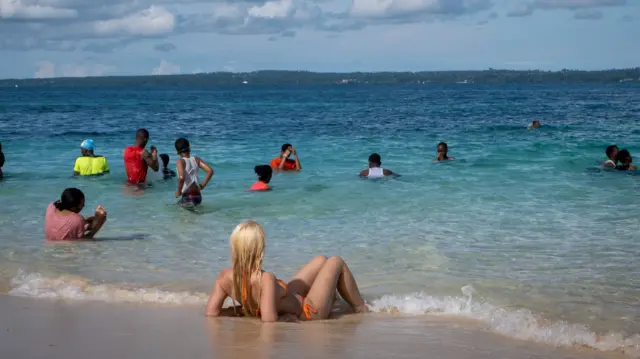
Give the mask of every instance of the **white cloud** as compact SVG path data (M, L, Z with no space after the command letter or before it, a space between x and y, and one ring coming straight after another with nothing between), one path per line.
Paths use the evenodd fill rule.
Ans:
M152 36L168 34L173 31L175 24L175 18L173 14L162 6L152 6L137 13L121 18L98 21L94 23L94 29L97 34L105 36L114 35Z
M161 60L160 64L152 70L152 75L166 75L179 74L181 73L181 69L179 65L174 64L165 60Z
M625 5L627 1L625 0L535 0L533 4L535 7L543 9L581 9L598 7L621 6Z
M0 0L0 18L7 19L40 20L49 20L74 18L78 16L78 11L74 9L49 6L37 4L33 4L24 0Z
M367 18L371 19L382 18L415 18L422 14L441 15L458 15L475 12L488 9L492 7L492 0L458 0L454 1L448 0L353 0L348 13L351 17L358 18Z
M249 16L257 18L278 19L282 19L290 17L295 11L295 6L293 0L277 0L275 1L269 1L264 4L260 6L256 6L250 7L247 11Z
M50 78L55 77L55 64L49 61L41 61L38 63L38 67L39 66L37 71L34 75L34 78Z

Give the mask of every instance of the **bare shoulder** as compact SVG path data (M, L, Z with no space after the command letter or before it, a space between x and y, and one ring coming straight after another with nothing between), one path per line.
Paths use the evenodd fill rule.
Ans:
M271 272L266 272L266 271L262 273L262 278L261 284L263 287L268 286L273 286L276 282L277 280L275 274Z
M393 175L393 172L392 171L387 169L383 169L383 173L386 177L387 176Z
M364 177L368 176L368 170L364 170L360 171L360 176Z

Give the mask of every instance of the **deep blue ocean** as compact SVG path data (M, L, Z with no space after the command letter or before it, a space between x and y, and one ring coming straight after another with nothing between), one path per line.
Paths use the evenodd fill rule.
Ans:
M606 146L616 144L640 158L640 86L626 85L490 86L474 85L265 87L247 86L211 88L0 88L0 138L6 158L5 179L0 182L0 290L14 295L119 302L169 303L179 305L203 303L219 270L230 265L228 239L233 228L244 219L255 219L267 229L266 268L286 280L305 262L319 254L343 256L355 274L366 300L378 312L397 311L413 315L438 314L458 315L483 321L490 329L513 337L563 345L583 345L640 356L640 174L601 170ZM175 206L176 180L164 181L152 175L153 187L138 193L124 186L123 149L134 142L135 131L142 126L151 132L150 144L171 156L171 168L175 169L174 139L184 136L190 140L193 154L207 160L216 171L197 214ZM79 187L87 196L86 216L100 203L107 208L109 220L94 242L55 245L44 242L44 211L66 187ZM252 168L277 156L284 142L291 142L299 153L303 171L275 175L270 193L247 193L255 178ZM95 178L73 178L73 165L83 139L94 139L97 153L108 157L111 174ZM382 155L383 166L402 175L398 178L379 181L361 180L357 175L373 151ZM454 162L432 163L439 141L447 141ZM534 120L541 120L543 127L529 131L526 126Z

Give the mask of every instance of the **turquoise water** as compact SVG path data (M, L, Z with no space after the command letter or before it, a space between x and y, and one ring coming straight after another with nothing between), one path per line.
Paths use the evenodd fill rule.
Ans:
M57 298L185 304L203 303L218 271L228 265L228 236L235 225L248 218L263 224L268 234L267 269L286 279L307 260L318 254L342 255L354 271L367 300L376 311L396 310L409 314L440 313L470 317L485 322L491 329L515 337L565 345L582 345L640 355L640 175L600 170L606 145L615 144L640 157L640 86L532 86L490 87L463 85L457 86L368 86L104 89L0 89L0 137L7 160L0 188L0 289L15 295ZM193 153L210 162L216 172L197 214L174 206L175 182L154 181L153 187L141 193L125 188L122 149L132 143L136 128L146 127L151 133L150 143L176 159L172 149L175 138L185 135L191 142ZM51 245L44 242L43 223L45 207L71 185L82 189L87 197L87 214L100 203L107 208L110 217L97 242ZM271 193L246 193L254 181L253 166L268 163L285 141L297 147L304 170L300 173L275 175ZM82 139L93 138L99 154L107 156L113 173L99 178L72 178L72 167ZM381 153L384 166L403 175L395 180L369 181L357 178L371 152ZM447 141L455 161L433 165L436 143ZM544 127L527 131L526 124L539 119Z

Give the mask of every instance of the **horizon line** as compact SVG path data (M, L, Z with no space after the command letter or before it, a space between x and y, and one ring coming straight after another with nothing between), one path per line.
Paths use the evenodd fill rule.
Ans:
M564 68L560 70L526 69L489 68L481 69L453 70L427 70L411 71L407 70L403 71L393 70L363 71L337 71L333 72L325 71L301 70L287 70L265 69L249 71L220 71L168 74L112 75L82 76L62 76L48 77L0 78L1 82L10 81L44 80L75 79L121 78L142 77L168 77L191 76L220 74L241 75L248 75L269 72L294 73L304 73L324 75L374 74L415 74L438 73L454 73L477 72L519 72L523 73L532 72L552 73L573 72L591 73L613 71L640 71L640 66L636 67L622 68L606 68L595 70L576 69Z

